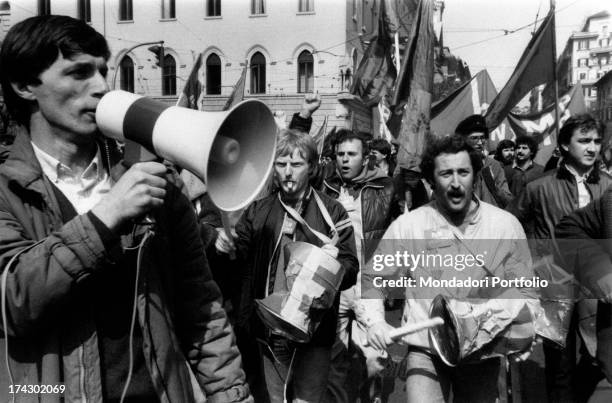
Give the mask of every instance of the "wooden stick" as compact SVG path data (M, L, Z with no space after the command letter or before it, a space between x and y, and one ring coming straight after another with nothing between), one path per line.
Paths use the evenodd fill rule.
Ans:
M398 340L402 337L415 332L425 329L433 327L444 324L443 319L439 317L435 317L430 319L413 324L408 325L389 331L389 335L392 340Z

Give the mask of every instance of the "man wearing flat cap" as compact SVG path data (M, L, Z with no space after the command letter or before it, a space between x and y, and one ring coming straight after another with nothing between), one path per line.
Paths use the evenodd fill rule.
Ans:
M474 184L474 194L481 200L501 208L505 208L509 204L513 197L509 189L503 166L489 154L487 149L489 132L484 116L480 115L471 115L459 123L455 131L458 134L462 135L472 147L481 153L483 165L482 170L477 174Z

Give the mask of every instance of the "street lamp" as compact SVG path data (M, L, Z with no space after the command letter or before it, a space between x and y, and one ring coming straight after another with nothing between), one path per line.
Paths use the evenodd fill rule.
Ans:
M151 46L150 50L155 53L156 53L158 58L161 54L161 59L159 59L159 66L163 68L164 43L163 39L162 41L149 42L141 43L133 46L127 50L124 54L124 56L128 54L135 49L139 47L150 45L159 45L157 46ZM113 91L116 86L116 81L117 75L119 68L119 66L121 59L119 59L116 64L114 74L113 73L112 85ZM152 50L151 48L157 48L156 50Z

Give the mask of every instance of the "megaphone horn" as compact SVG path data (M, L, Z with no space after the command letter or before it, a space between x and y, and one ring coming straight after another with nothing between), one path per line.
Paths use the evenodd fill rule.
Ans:
M100 100L96 112L97 125L104 135L121 141L130 140L140 144L152 152L190 171L205 182L212 201L222 210L231 211L246 207L260 192L271 169L274 157L277 127L272 113L263 102L256 100L243 101L230 110L221 112L207 112L172 106L135 94L119 90L109 92Z

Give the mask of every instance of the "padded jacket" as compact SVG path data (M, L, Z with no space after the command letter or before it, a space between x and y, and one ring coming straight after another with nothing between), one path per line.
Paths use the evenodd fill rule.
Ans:
M399 205L396 196L395 187L392 179L388 177L384 177L367 182L360 187L358 191L358 199L361 204L362 232L362 239L369 240L381 239L390 224L399 214ZM327 178L324 182L324 192L334 199L339 197L341 187L343 182L336 171L331 177Z
M122 246L133 245L135 240L126 236L104 241L87 214L78 215L64 224L52 184L42 172L31 146L29 134L23 128L17 136L9 158L0 168L0 269L6 285L6 328L2 325L0 340L0 401L8 401L8 372L4 354L7 341L3 333L8 332L8 359L14 384L43 385L65 384L65 394L40 395L40 399L46 402L73 401L102 402L100 355L91 299L81 291L87 283L96 279L95 274L108 269L123 252ZM170 182L163 207L154 215L157 222L155 233L143 246L137 296L138 325L141 329L144 360L160 402L193 402L202 390L209 402L236 401L248 393L234 336L220 301L220 291L211 276L190 203L177 186ZM108 163L114 181L125 171L115 144L107 139L101 139L100 143L104 161ZM39 395L22 395L17 402L39 401Z
M246 209L236 226L237 239L235 239L236 255L243 268L241 275L242 292L237 321L237 327L250 336L266 339L268 334L263 324L255 312L255 299L265 298L271 291L270 280L274 278L277 250L280 243L281 231L286 212L281 204L277 192L254 202ZM338 234L339 238L336 246L339 250L337 259L345 270L340 289L345 290L355 284L359 267L356 255L353 228L347 224L348 215L344 208L336 201L323 194L318 192L322 202L328 211L333 222L339 227ZM311 341L313 345L331 346L335 340L338 298L336 298L335 308L328 311L323 318ZM331 233L313 197L309 197L301 217L314 229L331 237ZM318 246L322 246L322 242L308 230L297 224L294 240L303 241Z

